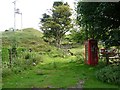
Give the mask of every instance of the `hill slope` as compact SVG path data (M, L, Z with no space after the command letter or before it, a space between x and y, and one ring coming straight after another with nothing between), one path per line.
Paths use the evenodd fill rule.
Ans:
M25 28L27 29L23 29L23 31L17 31L13 32L11 31L3 32L2 35L2 46L5 47L11 47L12 44L16 43L17 45L17 47L22 47L35 49L33 50L38 51L44 49L45 50L50 47L47 43L42 40L42 38L43 34L39 31L35 29L31 28Z

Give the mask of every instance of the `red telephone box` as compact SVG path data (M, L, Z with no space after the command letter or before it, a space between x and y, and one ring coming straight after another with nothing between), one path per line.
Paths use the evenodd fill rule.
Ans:
M98 64L98 51L97 40L91 39L85 42L85 63L90 65L94 65L93 66Z

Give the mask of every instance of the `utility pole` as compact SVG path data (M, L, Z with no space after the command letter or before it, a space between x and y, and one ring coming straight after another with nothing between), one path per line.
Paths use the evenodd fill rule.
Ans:
M13 31L17 30L16 29L16 14L20 14L21 15L21 31L22 29L22 25L23 27L22 22L22 12L20 13L20 9L17 8L16 10L16 0L12 3L14 3L14 30Z
M16 29L16 1L12 2L14 3L14 27L13 31L17 30Z
M22 30L22 25L23 27L22 18L22 12L21 15L21 32Z
M16 10L17 12L16 5L16 0L13 2L12 2L14 5L14 26L12 39L11 42L12 40L11 44L11 48L9 50L8 48L9 54L9 66L12 67L12 63L17 54L16 47L16 42L17 44L15 35L16 27Z
M21 15L21 31L22 29L22 12L20 12L20 9L16 9L16 12L14 13L19 14Z

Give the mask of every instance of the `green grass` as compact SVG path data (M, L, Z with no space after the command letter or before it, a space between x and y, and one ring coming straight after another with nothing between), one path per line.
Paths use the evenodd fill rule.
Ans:
M23 31L9 32L3 32L2 35L2 45L7 47L11 47L9 46L13 43L16 43L11 40L15 39L16 40L17 46L22 47L32 47L36 46L45 45L46 44L41 38L43 35L41 32L32 28L26 28L28 29L23 29Z
M113 85L101 82L102 81L97 80L95 76L95 72L100 69L103 68L104 64L102 63L98 63L100 64L94 67L87 65L85 65L83 61L84 61L82 56L84 55L84 46L81 45L76 48L74 48L70 49L71 52L77 56L65 55L65 52L61 50L59 50L53 46L51 46L47 43L42 40L42 33L34 29L30 28L26 29L22 30L24 31L16 31L13 35L13 32L5 32L3 33L2 42L3 45L2 50L3 61L8 61L8 53L7 49L11 47L13 36L17 41L17 45L18 54L21 53L21 49L26 49L27 51L25 52L28 52L28 49L31 48L33 53L37 55L36 56L37 60L40 55L43 62L41 62L36 66L32 66L30 69L24 70L22 72L15 74L14 72L10 72L9 76L3 77L3 88L45 88L49 87L54 88L66 88L77 87L77 83L80 81L84 81L83 88L115 88L119 87L117 85ZM18 69L21 69L22 65L21 65ZM5 70L9 72L8 67L7 70ZM23 54L21 57L24 56ZM16 70L17 68L17 67L15 68Z
M9 57L8 52L9 54L8 49L9 48L1 48L2 50L2 61L7 61L8 62Z
M8 77L4 78L3 79L3 88L34 88L45 88L49 87L54 88L65 88L76 87L76 84L80 81L78 80L83 80L85 82L83 87L86 88L116 88L119 86L107 84L97 80L95 76L95 71L99 69L101 67L99 66L94 67L83 64L77 63L76 59L75 61L75 56L73 56L65 58L58 58L60 57L55 58L51 58L47 55L45 55L45 61L42 63L38 65L31 70L25 71L19 74L14 74Z
M82 54L83 55L85 50L84 49L84 45L80 45L76 48L74 48L70 49L71 52L75 54Z

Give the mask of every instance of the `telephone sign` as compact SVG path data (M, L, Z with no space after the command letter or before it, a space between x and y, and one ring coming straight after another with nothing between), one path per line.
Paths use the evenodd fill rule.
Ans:
M90 65L94 65L93 66L98 64L98 51L97 40L91 39L85 42L85 63Z

